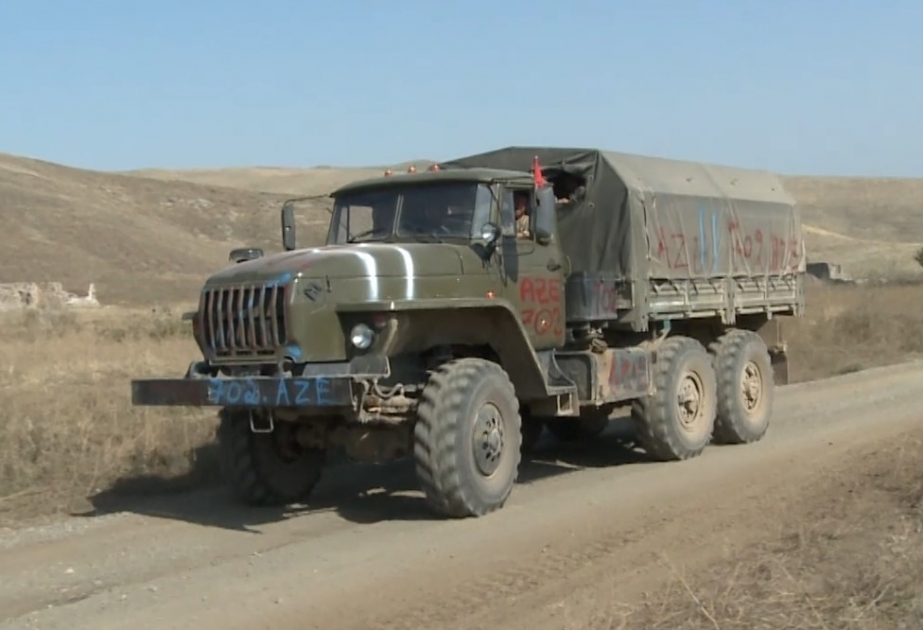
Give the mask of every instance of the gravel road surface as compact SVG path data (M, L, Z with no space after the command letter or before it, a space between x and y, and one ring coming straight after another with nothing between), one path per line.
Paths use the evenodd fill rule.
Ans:
M409 465L332 469L317 492L317 506L299 513L240 508L220 489L149 500L107 515L73 518L38 528L0 531L0 629L80 630L193 628L197 630L341 628L563 628L574 607L599 599L629 602L670 576L662 558L690 567L732 554L771 532L774 512L795 489L860 451L876 448L899 449L902 434L923 425L923 363L916 362L785 387L778 391L773 425L763 442L747 446L711 446L700 459L678 463L651 463L618 443L619 419L594 443L562 446L549 440L523 468L520 482L506 508L488 517L458 521L437 521L425 510Z

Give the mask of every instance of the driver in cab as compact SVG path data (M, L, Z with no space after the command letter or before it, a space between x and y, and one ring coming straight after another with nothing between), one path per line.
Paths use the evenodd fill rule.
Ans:
M514 193L514 209L515 225L517 238L530 238L528 209L529 207L529 193L522 191L518 191Z

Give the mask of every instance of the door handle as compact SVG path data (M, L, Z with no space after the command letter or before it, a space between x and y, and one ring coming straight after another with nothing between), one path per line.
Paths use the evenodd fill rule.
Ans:
M547 269L550 271L557 271L561 269L562 265L554 259L550 259L547 264Z

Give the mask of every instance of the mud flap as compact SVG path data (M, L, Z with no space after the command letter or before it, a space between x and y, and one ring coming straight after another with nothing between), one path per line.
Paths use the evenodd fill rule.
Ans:
M789 362L787 354L784 349L774 349L770 348L770 357L773 370L773 378L775 386L787 385L789 382Z
M770 355L771 362L773 369L773 379L776 386L789 384L789 362L787 354L787 345L784 339L782 327L782 317L773 317L761 325L756 331L765 342Z

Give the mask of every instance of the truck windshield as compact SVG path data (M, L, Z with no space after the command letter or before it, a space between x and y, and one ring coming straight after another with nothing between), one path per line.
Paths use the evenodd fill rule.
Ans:
M336 199L329 243L338 244L375 241L469 239L479 234L481 226L489 220L492 195L487 185L475 182L440 182L404 186L384 185L380 188L342 195Z

